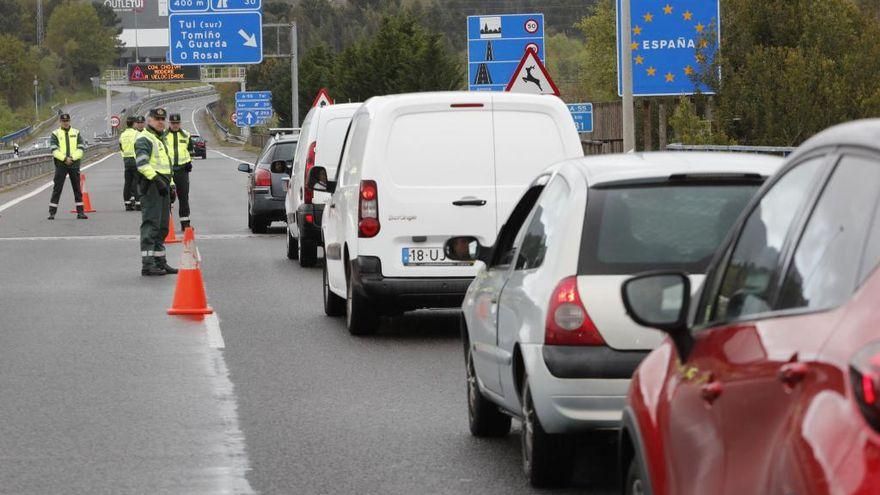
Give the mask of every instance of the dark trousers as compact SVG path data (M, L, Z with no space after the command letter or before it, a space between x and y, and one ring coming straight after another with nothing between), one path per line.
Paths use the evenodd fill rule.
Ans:
M140 201L140 194L138 186L138 180L141 175L137 170L136 162L134 158L124 158L124 176L123 197L125 204L131 204L133 199L135 203Z
M189 200L190 178L189 180L190 173L181 168L178 170L174 170L173 177L176 189L177 199L179 206L179 220L182 222L187 222L187 226L190 219L190 207Z
M58 204L63 189L65 178L69 177L74 196L77 211L81 212L83 207L82 198L82 193L80 187L80 167L78 162L74 162L74 164L69 166L60 163L56 160L55 165L54 185L49 206L50 211L53 215L57 210Z
M140 240L142 260L145 267L164 260L165 252L164 240L168 234L170 209L170 198L167 194L161 197L154 182L141 179L143 193L140 199L142 204L142 221L140 231ZM154 180L162 180L158 178Z

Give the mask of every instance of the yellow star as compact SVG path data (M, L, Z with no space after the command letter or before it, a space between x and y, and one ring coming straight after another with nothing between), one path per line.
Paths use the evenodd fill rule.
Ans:
M702 39L701 41L700 39L699 46L701 48L707 48L709 44L708 40L704 39Z
M683 15L684 20L692 20L693 14L693 13L689 11L685 11L682 15Z
M705 55L701 54L697 54L696 53L695 58L698 63L703 63L705 60Z
M636 35L640 35L642 31L642 29L640 26L636 25L633 29L633 34Z
M632 44L631 42L631 50L634 51L638 49L639 48L639 44L637 42L633 42Z
M674 82L675 77L674 74L670 73L665 74L665 78L666 82Z
M704 30L705 26L700 23L698 23L695 27L696 31L700 33L702 33Z
M694 69L689 65L684 68L684 73L689 76L693 74L694 73Z
M644 60L644 58L640 55L635 57L635 63L639 65L643 64Z
M647 13L643 15L643 19L647 22L649 23L653 21L653 14L649 13Z
M656 69L653 67L649 67L646 71L648 76L655 76L656 73Z
M673 7L670 5L668 4L663 8L664 14L668 15L672 13L673 11Z

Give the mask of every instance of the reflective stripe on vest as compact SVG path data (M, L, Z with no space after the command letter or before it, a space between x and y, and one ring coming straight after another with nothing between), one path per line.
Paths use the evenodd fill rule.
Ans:
M121 153L123 158L134 158L135 154L134 143L139 134L137 130L132 128L128 128L122 132L119 138L119 142L121 147Z
M181 166L192 161L188 150L190 141L190 135L182 129L176 133L170 131L166 134L165 138L172 166Z
M171 164L167 149L163 141L146 128L138 134L138 139L143 137L149 140L152 145L152 149L149 164L156 172L165 175L171 175Z

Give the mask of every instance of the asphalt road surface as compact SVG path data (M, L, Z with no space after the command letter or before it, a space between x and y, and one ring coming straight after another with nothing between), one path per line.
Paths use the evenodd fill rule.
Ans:
M520 468L518 424L506 439L480 440L468 434L463 363L455 313L423 312L386 322L377 337L355 338L348 334L341 319L326 318L321 308L321 270L301 268L284 257L283 225L277 223L268 235L251 235L246 228L245 174L236 171L239 159L253 160L253 155L208 143L208 160L195 160L191 192L192 215L209 302L217 313L203 321L168 316L176 277L143 278L139 276L138 213L122 211L122 163L117 154L85 170L94 212L87 221L75 220L69 183L65 187L56 221L46 220L49 193L44 180L0 195L0 493L160 493L435 494L612 493L615 450L605 439L583 439L574 488L541 493L528 487ZM168 107L183 114L186 128L207 134L202 98ZM179 264L180 244L169 246L169 262Z

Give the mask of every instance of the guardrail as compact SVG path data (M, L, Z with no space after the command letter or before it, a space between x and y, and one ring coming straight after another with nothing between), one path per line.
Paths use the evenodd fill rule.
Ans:
M678 143L668 144L666 149L673 151L702 151L725 152L757 153L768 154L776 154L784 157L787 156L796 150L796 147L762 146L726 145L686 145Z
M233 134L229 132L229 128L225 127L216 116L214 112L214 108L218 102L215 101L210 103L206 106L207 112L211 117L213 122L217 129L223 133L225 142L233 141L239 143L244 143L245 139L238 135Z

